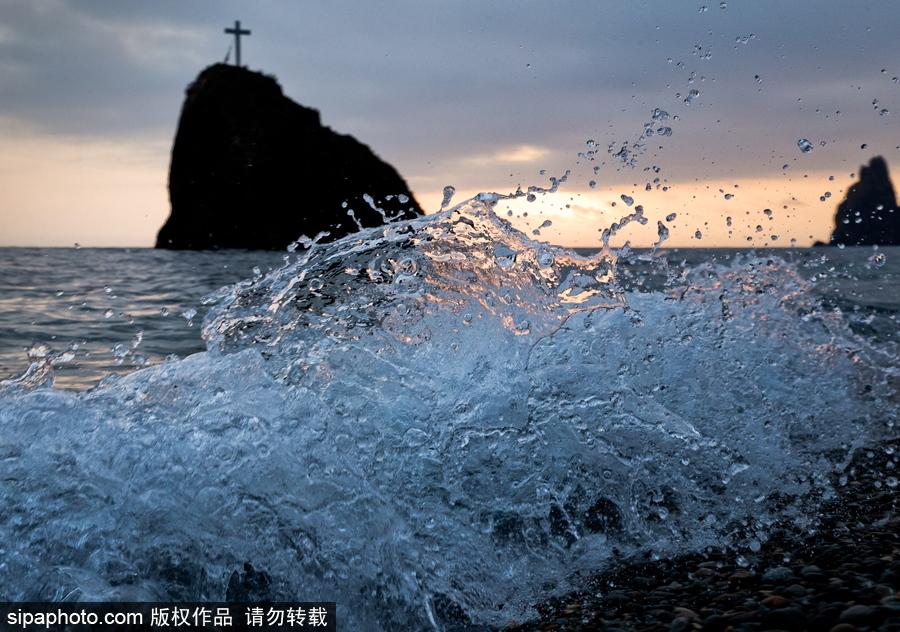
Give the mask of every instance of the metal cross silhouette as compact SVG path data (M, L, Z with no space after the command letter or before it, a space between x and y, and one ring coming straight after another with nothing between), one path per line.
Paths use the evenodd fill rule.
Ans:
M240 28L240 21L236 20L234 28L226 28L224 32L227 34L234 34L235 40L236 66L241 67L240 48L240 35L250 35L252 31Z

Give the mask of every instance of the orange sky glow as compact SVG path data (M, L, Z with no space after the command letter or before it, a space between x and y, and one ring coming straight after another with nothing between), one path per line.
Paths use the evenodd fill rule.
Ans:
M668 190L636 190L631 187L597 187L593 189L563 184L555 194L539 195L533 203L523 199L499 202L497 212L534 239L572 247L599 247L601 231L642 205L647 224L630 223L611 241L614 246L630 240L632 247L648 247L658 240L657 221L662 220L671 231L666 247L805 247L829 237L836 207L852 182L851 173L808 172L798 177L784 173L766 178L708 180L701 182L667 182ZM154 138L138 143L91 142L75 139L47 139L23 135L6 142L0 152L0 190L4 191L4 207L16 211L0 214L0 246L101 247L152 247L156 233L168 215L167 173L170 147ZM411 177L410 184L427 213L440 209L443 188ZM460 189L453 198L454 205L480 192ZM536 150L523 161L538 168L542 157ZM623 193L634 198L634 207L628 207L620 198ZM493 190L504 194L513 192L502 187ZM677 217L670 222L664 219L673 212ZM538 229L548 219L551 226Z

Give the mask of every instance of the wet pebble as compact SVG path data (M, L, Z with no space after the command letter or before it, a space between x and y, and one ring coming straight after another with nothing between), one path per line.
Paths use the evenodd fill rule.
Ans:
M697 613L687 608L679 607L674 609L674 615L678 618L685 618L692 621L698 618Z
M792 584L785 589L782 594L789 597L800 597L806 594L806 588L799 584Z
M875 612L875 608L864 605L854 605L849 607L840 614L839 621L853 624L858 626L861 625L867 625Z
M822 574L822 569L815 565L811 564L807 564L802 567L800 571L801 578L811 574Z
M702 624L702 630L705 632L724 632L729 626L729 619L719 614L713 614L705 619Z
M785 607L791 604L792 600L788 598L778 595L773 595L764 599L760 603L770 608L776 609Z
M676 617L672 622L669 627L670 632L687 632L691 627L691 619L684 617Z
M794 578L794 574L793 570L787 567L780 566L767 570L762 576L762 580L777 583L784 583Z
M780 629L799 632L808 629L809 620L805 613L799 608L795 607L787 607L770 611L763 618L762 622L765 628L770 630L775 629Z

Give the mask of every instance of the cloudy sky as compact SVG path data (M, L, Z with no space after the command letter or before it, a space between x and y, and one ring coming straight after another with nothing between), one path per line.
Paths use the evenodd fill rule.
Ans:
M166 185L170 149L186 87L206 65L224 60L234 40L222 31L237 19L253 33L242 40L242 60L250 69L276 75L288 97L320 111L325 125L353 135L398 169L427 211L438 210L444 186L457 187L456 202L485 189L505 193L530 186L549 187L550 178L572 173L557 193L503 207L529 232L549 218L540 238L568 245L599 245L599 231L630 211L621 195L643 206L649 223L624 229L620 237L645 246L656 240L656 221L675 212L669 246L807 245L829 235L834 210L861 164L880 154L897 170L900 160L900 41L898 0L557 0L383 0L153 0L0 0L0 246L150 246L169 212ZM668 113L668 120L651 121L656 108ZM814 149L801 153L799 139L809 139Z

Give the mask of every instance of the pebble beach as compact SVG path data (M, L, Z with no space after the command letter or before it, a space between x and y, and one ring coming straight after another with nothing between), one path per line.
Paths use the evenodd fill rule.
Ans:
M510 621L503 629L507 632L691 632L697 630L713 632L753 632L761 630L828 632L900 632L900 519L897 506L900 489L896 478L900 441L896 440L856 451L844 477L834 474L837 497L821 508L821 521L814 535L787 527L765 542L752 557L731 551L706 552L667 560L627 562L614 571L584 579L580 590L537 606L541 618L525 622Z

